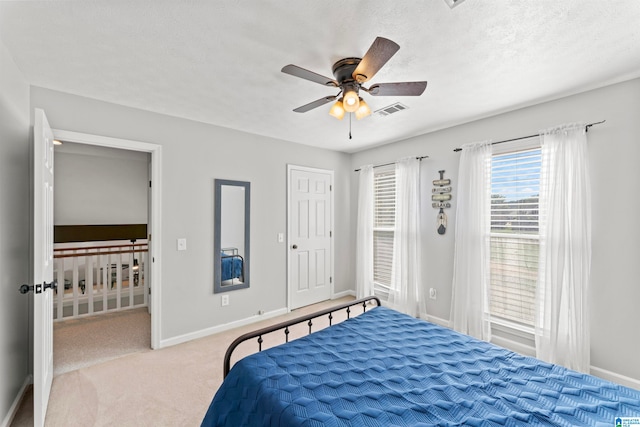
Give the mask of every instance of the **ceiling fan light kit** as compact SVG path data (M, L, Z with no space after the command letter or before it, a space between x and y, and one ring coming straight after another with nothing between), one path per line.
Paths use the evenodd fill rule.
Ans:
M332 79L294 65L290 64L282 68L282 72L326 86L340 88L340 94L322 98L297 108L292 111L303 113L332 101L341 96L330 109L329 114L341 121L344 116L345 112L354 113L358 120L371 115L371 109L359 94L361 89L373 96L419 96L426 90L427 81L391 83L380 83L367 88L361 85L373 77L399 49L399 45L388 39L378 36L362 58L345 58L338 61L333 65L332 69L335 79Z

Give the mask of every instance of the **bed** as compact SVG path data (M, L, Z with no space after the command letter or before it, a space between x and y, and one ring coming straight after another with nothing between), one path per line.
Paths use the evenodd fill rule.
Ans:
M284 344L248 356L240 360L229 371L230 355L239 342L258 337L259 344L268 328L240 336L230 347L225 358L225 380L212 401L202 423L203 426L517 426L527 425L588 426L634 425L633 421L640 423L640 392L598 378L524 356L428 322L410 317L385 307L368 307L366 299L352 302L366 309L364 313L338 324ZM307 316L300 319L311 328L311 319ZM288 333L288 322L276 326Z
M221 280L224 281L238 279L242 282L244 282L244 260L242 256L237 253L237 248L225 248L221 250Z

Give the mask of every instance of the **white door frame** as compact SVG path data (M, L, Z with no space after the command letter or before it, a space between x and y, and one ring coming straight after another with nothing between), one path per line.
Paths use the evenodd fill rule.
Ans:
M287 295L287 311L291 312L291 288L290 265L291 259L290 255L291 241L289 230L291 214L291 172L293 169L319 173L325 173L330 175L331 179L330 185L333 187L334 183L334 170L315 168L291 164L287 164L287 217L286 221L287 239ZM335 235L330 238L330 247L331 251L330 262L330 272L331 278L335 278L334 271L334 247ZM330 191L331 209L330 218L332 233L335 229L334 211L335 213L334 191ZM330 288L330 293L332 299L334 296L334 281L331 279Z
M151 349L159 349L161 344L161 264L161 191L162 185L161 181L162 149L161 145L129 140L94 135L63 130L53 129L54 137L58 140L90 145L150 153L151 157L151 204L150 219L151 229L147 232L152 237L149 244L151 258L151 268L152 290L149 302L151 310Z

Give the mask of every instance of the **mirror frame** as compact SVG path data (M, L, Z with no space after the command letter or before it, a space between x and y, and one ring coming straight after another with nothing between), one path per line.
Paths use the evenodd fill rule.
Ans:
M214 186L214 267L214 294L241 289L249 288L250 284L250 182L219 179L214 179ZM222 186L236 186L244 188L244 256L243 254L244 279L243 283L222 286L221 275L221 232L222 226L221 221L222 199Z

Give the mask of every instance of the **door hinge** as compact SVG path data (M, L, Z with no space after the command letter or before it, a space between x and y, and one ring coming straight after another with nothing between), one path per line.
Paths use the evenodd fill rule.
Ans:
M330 191L332 191L332 185L330 185Z
M152 181L149 181L149 188L153 187L152 186Z
M330 277L330 283L332 283L332 277Z
M330 236L331 238L332 236L332 231L329 232Z

